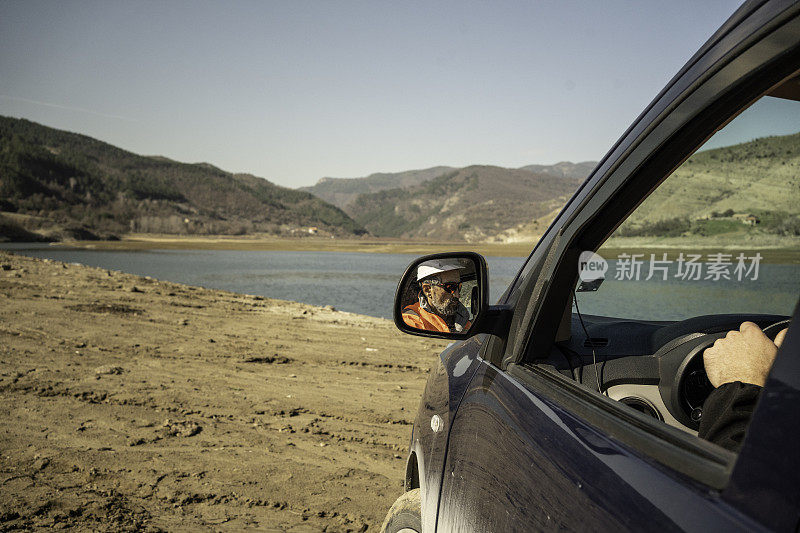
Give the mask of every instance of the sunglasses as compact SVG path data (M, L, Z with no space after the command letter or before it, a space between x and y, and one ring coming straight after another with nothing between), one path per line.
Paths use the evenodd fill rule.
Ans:
M452 282L444 283L439 280L434 278L434 279L427 280L423 283L427 283L431 285L441 286L445 291L452 293L460 291L461 286L461 282Z

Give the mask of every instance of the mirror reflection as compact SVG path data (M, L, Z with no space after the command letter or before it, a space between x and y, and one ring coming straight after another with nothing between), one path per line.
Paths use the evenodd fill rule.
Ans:
M452 257L448 258L428 260L418 265L407 279L403 292L402 309L402 318L406 325L419 330L452 333L467 333L477 313L480 301L474 260L467 258Z

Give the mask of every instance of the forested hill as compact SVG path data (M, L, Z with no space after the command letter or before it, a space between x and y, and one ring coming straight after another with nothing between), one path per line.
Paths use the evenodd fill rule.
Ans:
M311 227L324 234L349 235L364 233L364 229L341 210L309 193L278 186L252 175L230 173L205 163L191 164L177 162L161 157L140 156L86 136L54 129L25 120L0 116L0 211L4 212L0 221L0 238L27 239L42 236L49 239L107 237L128 232L183 234L309 233Z

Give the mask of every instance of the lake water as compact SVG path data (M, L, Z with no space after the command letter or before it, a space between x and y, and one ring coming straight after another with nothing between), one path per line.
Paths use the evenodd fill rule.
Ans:
M31 256L112 269L174 282L320 305L333 305L336 309L391 319L395 288L404 270L417 255L369 253L191 250L105 251L53 247L45 244L4 244L0 248ZM713 313L769 313L791 315L800 293L800 265L761 264L758 279L683 281L675 278L675 265L671 265L668 280L615 281L612 276L616 266L615 261L609 261L609 277L597 292L577 293L581 313L655 320L673 320ZM490 302L495 303L511 282L524 261L522 257L486 257L489 266Z
M409 254L325 252L183 250L102 251L53 247L45 244L3 243L0 247L24 255L98 267L192 285L319 305L331 305L340 310L391 319L395 290L401 276L408 264L418 256ZM513 279L525 258L489 257L490 301L495 302Z
M640 280L615 280L618 262L612 259L609 263L608 277L596 292L578 292L577 297L581 313L637 319L656 320L680 320L695 316L730 313L791 315L800 295L800 264L761 264L756 278L743 276L741 281L737 280L732 267L729 274L732 279L705 279L707 272L697 280L680 278L676 261L669 265L666 280L656 276L649 280L645 279L650 267L650 261L644 261Z

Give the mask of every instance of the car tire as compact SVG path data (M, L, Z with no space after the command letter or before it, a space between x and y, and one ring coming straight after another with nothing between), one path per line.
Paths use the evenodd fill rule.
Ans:
M421 533L421 502L420 489L416 488L401 495L394 503L387 514L381 529L381 533Z

